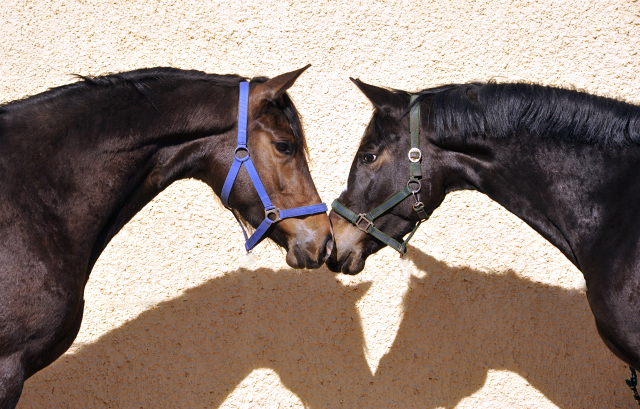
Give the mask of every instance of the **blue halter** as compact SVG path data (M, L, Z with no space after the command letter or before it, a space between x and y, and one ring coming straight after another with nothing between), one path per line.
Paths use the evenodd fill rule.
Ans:
M239 223L246 241L245 246L248 253L262 240L271 225L283 219L327 212L327 206L323 203L282 210L273 206L254 166L251 160L247 144L247 127L249 83L243 80L240 85L238 124L238 145L235 151L235 157L227 176L221 194L221 199L224 206L231 210L228 204L229 196L236 178L243 163L265 208L265 218L255 231L252 236L248 237L247 232L235 213L232 211Z

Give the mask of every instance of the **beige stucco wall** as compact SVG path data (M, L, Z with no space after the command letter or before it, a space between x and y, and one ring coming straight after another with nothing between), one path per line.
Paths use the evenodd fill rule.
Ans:
M597 334L585 298L580 273L554 248L512 215L480 194L467 192L450 195L428 223L419 230L406 262L387 249L371 257L364 272L357 277L335 276L327 270L295 271L286 266L283 253L272 244L259 246L254 260L243 255L241 235L232 217L204 185L185 180L170 187L132 220L107 248L93 272L86 291L87 306L81 332L69 352L27 382L19 408L454 408L598 408L631 407L635 404L624 382L627 368L604 347ZM272 76L313 63L290 92L303 117L312 159L311 170L323 200L329 203L339 193L372 108L347 77L411 91L444 83L475 80L526 81L575 87L640 103L640 5L639 1L490 1L486 0L384 1L329 0L260 2L178 1L4 1L0 7L0 101L12 100L72 81L71 73L94 75L151 66L170 66L249 76Z

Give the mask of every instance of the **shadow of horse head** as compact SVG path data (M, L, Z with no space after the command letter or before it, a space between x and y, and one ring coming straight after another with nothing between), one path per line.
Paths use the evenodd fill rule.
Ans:
M408 291L404 299L404 316L392 348L382 359L375 375L376 383L384 387L400 377L413 394L407 393L404 403L409 407L455 407L463 397L470 396L486 383L488 370L506 370L517 373L560 408L611 407L631 407L634 399L623 381L628 372L626 366L607 349L599 337L584 292L540 283L521 277L511 270L498 273L488 273L465 267L452 267L412 247L409 254L418 269L426 273L423 278L411 277Z
M18 407L22 409L34 407L100 408L157 407L187 408L218 407L245 377L257 368L271 368L276 371L285 385L295 392L302 401L313 407L340 407L345 401L346 395L371 382L372 376L363 353L364 348L356 301L369 289L369 283L345 287L327 270L310 275L287 269L276 271L268 269L249 270L242 268L185 291L181 296L158 304L129 322L99 338L96 342L79 348L75 353L65 355L28 381Z
M344 285L324 268L311 275L292 270L238 269L186 291L179 297L157 304L134 319L60 359L28 381L18 408L60 407L75 408L164 407L183 408L218 407L254 369L269 368L277 373L282 383L309 408L422 408L453 407L482 388L489 370L507 370L517 373L560 408L609 407L631 407L634 401L624 382L626 367L608 351L598 336L584 294L524 279L512 272L488 273L462 267L450 267L413 247L408 254L425 277L412 277L403 300L404 314L394 342L373 375L365 359L365 343L360 315L357 304L371 284ZM398 274L394 270L379 274Z

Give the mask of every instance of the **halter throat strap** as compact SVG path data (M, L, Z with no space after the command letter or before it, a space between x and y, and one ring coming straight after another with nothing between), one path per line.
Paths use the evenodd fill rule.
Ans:
M327 206L323 203L287 209L279 209L272 204L268 195L252 162L247 144L247 133L249 86L247 81L240 82L238 121L238 144L235 150L235 156L221 192L221 199L224 206L232 211L242 230L245 240L245 247L248 253L264 238L271 225L287 218L298 217L327 212ZM265 218L250 237L238 216L229 206L229 197L235 181L240 170L243 165L249 175L255 189L259 196L265 210Z
M419 146L420 114L420 104L415 102L418 96L412 95L410 105L410 123L411 147L408 153L410 164L410 176L406 186L370 212L357 214L349 209L336 199L332 204L332 209L341 216L350 222L362 231L373 236L385 244L393 248L401 254L406 253L406 246L417 230L421 223L431 216L424 210L424 204L419 200L417 195L421 188L421 162L422 156ZM374 226L375 219L379 217L400 203L409 196L414 196L413 210L417 213L419 220L405 240L400 242L389 236Z

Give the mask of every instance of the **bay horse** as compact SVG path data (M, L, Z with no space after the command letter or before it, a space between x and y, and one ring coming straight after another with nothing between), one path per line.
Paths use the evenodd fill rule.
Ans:
M573 90L523 83L481 83L453 84L423 90L412 95L405 91L382 88L351 79L374 105L374 111L351 166L347 187L334 203L331 218L336 246L326 265L334 272L357 274L362 270L369 255L389 244L403 254L410 233L438 207L449 192L466 189L482 192L520 218L560 250L584 274L588 299L600 336L613 353L632 367L640 369L640 173L640 107L629 103Z
M300 118L286 91L307 67L272 78L254 78L248 81L238 75L218 75L167 68L152 68L98 77L91 77L0 107L0 361L0 409L14 408L17 403L25 380L58 358L71 345L79 329L84 307L83 292L93 266L112 237L146 204L171 183L181 178L194 178L206 182L243 223L263 231L246 244L248 250L267 236L287 250L286 262L294 268L316 268L323 264L333 245L329 219L312 180L306 158L307 151Z

